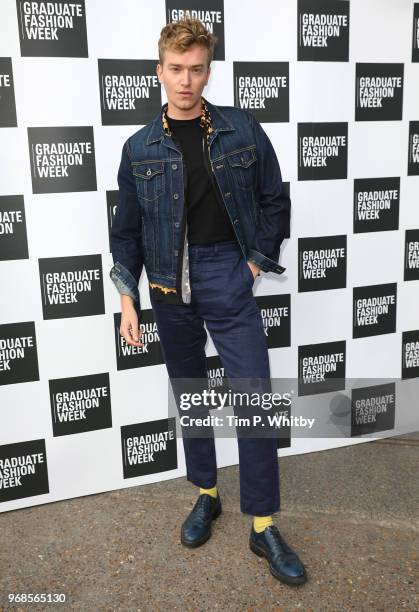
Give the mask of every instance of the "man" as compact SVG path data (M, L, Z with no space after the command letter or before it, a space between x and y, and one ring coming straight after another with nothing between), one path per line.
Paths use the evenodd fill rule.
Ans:
M213 105L201 95L210 75L215 39L198 20L187 19L166 25L161 31L157 74L166 91L168 101L154 120L131 136L124 144L118 176L119 200L112 228L112 252L114 265L109 274L121 295L121 320L120 333L129 345L142 346L139 322L141 311L138 284L143 265L147 271L150 299L159 335L162 352L170 379L206 378L205 342L207 338L204 321L210 333L228 378L251 378L270 379L269 360L262 319L251 288L260 271L281 273L286 269L278 264L280 246L289 226L290 200L283 190L280 168L273 148L265 132L251 113L234 107ZM271 517L280 507L277 438L238 437L240 478L240 506L242 512L253 516L249 543L252 551L268 559L270 571L277 578L291 585L305 583L306 573L303 564L281 536ZM211 537L211 523L221 512L221 500L216 485L217 470L214 439L210 434L199 439L183 435L188 480L200 487L198 500L181 527L181 541L185 546L198 547Z

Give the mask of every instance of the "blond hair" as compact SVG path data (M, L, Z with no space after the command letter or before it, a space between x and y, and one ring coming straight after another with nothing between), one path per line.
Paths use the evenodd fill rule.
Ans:
M165 51L169 50L180 53L186 51L192 46L196 44L205 48L208 50L208 67L213 59L214 51L214 46L218 39L215 35L208 31L200 20L188 17L181 20L167 24L161 31L158 43L159 58L160 64L163 64L164 55Z

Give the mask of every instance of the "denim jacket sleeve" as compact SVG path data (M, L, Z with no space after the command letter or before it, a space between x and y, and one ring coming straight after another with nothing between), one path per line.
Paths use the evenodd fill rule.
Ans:
M129 145L127 140L123 145L121 160L118 173L118 185L119 189L118 202L111 229L111 250L114 264L109 273L110 277L120 294L130 295L134 301L134 306L139 317L141 311L138 285L143 266L143 260L141 238L141 217L137 197L136 184L132 172L130 162Z
M254 248L249 248L248 259L254 262L264 271L272 271L278 273L284 272L285 268L278 263L281 244L289 229L291 200L284 190L279 163L273 145L260 124L253 114L249 113L257 148L258 162L256 185L256 196L259 207L259 220L256 233Z

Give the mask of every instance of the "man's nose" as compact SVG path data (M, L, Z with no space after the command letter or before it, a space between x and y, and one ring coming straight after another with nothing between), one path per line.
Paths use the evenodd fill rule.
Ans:
M181 84L185 86L189 85L191 80L189 71L188 70L184 70L182 73L182 75Z

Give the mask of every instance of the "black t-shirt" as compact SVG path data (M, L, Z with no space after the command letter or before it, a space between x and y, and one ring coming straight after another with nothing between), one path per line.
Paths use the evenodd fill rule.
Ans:
M186 198L188 233L187 239L189 244L205 244L222 241L237 240L227 211L216 184L209 164L205 134L200 125L200 117L184 120L174 119L167 116L170 129L181 146L187 173L187 189Z

